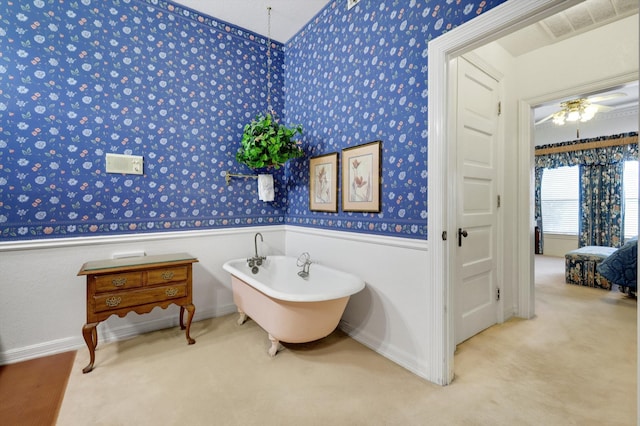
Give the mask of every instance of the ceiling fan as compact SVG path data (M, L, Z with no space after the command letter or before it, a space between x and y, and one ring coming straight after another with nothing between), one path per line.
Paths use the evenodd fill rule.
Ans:
M627 94L620 92L613 93L583 98L578 98L560 102L560 110L553 113L536 122L535 126L552 119L554 124L561 126L568 122L576 122L576 138L580 139L579 123L591 120L597 112L605 112L614 109L614 107L602 105L597 103L623 96Z
M541 119L534 124L537 125L552 119L554 124L559 125L563 125L567 122L586 122L593 118L597 112L605 112L614 109L614 107L607 106L596 103L627 95L621 92L603 95L599 95L585 98L577 98L561 102L559 110Z

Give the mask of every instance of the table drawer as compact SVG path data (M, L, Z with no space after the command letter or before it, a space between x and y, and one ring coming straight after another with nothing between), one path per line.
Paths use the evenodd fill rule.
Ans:
M142 286L142 272L133 272L131 273L126 273L95 276L95 292L104 292L125 289L140 287Z
M148 272L147 285L153 285L186 280L188 268L185 266L177 267L158 269L149 270Z
M135 290L127 292L114 292L110 294L94 295L95 307L95 312L101 312L142 305L150 303L155 303L183 297L187 295L187 283L179 283L181 284L170 285L140 290Z

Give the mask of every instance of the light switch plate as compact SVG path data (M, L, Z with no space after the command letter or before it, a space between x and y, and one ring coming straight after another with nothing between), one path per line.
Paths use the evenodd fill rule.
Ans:
M143 173L143 157L141 156L106 153L106 173L118 173L142 175Z
M347 0L347 4L348 10L349 10L359 3L360 0Z

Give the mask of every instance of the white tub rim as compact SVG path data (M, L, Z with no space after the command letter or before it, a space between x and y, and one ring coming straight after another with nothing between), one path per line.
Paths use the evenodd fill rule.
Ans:
M311 264L309 279L314 280L319 280L318 274L322 271L328 271L344 278L345 285L338 288L335 286L326 286L318 291L303 293L296 293L292 291L283 291L276 289L261 281L260 273L255 275L250 272L246 258L239 258L229 260L223 264L223 269L232 275L250 285L259 291L268 296L278 300L290 302L318 302L331 300L348 297L363 290L365 286L365 281L354 275L320 263L315 263ZM292 269L291 273L287 275L287 281L296 283L294 285L309 285L309 280L298 276L297 273L300 268ZM284 261L292 261L295 266L295 257L279 255L277 256L267 256L267 262ZM307 286L306 290L310 290Z

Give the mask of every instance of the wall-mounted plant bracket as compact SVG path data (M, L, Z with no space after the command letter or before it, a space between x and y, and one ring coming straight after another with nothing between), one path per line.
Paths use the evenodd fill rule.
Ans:
M226 186L229 186L231 178L242 178L246 179L251 178L257 179L258 177L259 176L255 175L237 174L227 171L225 175L225 178Z

